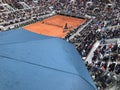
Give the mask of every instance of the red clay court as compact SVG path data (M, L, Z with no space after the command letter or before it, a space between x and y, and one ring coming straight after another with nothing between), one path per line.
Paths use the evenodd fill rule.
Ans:
M69 31L70 33L70 30L74 30L73 29L78 27L80 25L85 22L85 19L76 18L67 16L60 15L56 15L54 16L53 16L49 18L43 20L36 23L31 24L24 27L24 29L34 32L40 34L44 35L57 37L64 38ZM67 23L67 26L68 28L66 32L64 32L64 28L66 23Z

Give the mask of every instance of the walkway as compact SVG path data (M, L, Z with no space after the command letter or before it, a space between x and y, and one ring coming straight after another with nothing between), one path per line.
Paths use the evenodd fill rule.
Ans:
M86 59L86 62L87 60L89 64L90 63L92 62L92 58L94 54L95 49L96 50L100 43L100 41L97 41L93 46L93 47Z

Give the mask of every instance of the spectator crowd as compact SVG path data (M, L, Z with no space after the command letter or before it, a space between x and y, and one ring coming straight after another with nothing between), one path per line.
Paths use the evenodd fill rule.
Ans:
M96 86L101 90L101 89L103 90L107 87L109 87L113 85L115 86L116 84L116 88L119 88L115 90L119 90L120 89L119 84L120 86L120 43L116 41L116 42L111 43L107 43L105 42L100 44L96 50L95 49L94 54L92 58L92 63L88 64L88 62L86 62L86 65L93 79L96 83Z
M120 62L120 46L117 42L113 44L106 44L104 40L109 39L120 38L120 26L119 28L120 22L120 0L38 0L38 2L34 2L33 0L24 0L24 4L25 2L29 7L30 8L25 8L17 3L21 1L20 0L16 1L11 5L12 4L8 4L14 8L14 10L12 11L5 10L5 9L2 5L2 3L0 3L0 26L6 27L7 26L17 23L25 21L31 19L38 19L38 17L44 15L49 14L54 11L56 11L56 13L66 14L72 16L79 16L84 17L89 16L90 18L86 20L86 22L78 28L75 29L71 31L66 35L65 39L67 40L75 46L82 57L87 57L89 53L93 47L95 42L98 40L102 41L101 42L100 46L95 50L94 55L92 59L92 63L90 63L86 62L86 65L90 73L98 88L98 90L104 90L108 85L113 84L116 79L120 73L120 63L117 62ZM82 29L77 35L76 33L81 29ZM116 28L111 28L114 26ZM90 23L86 23L89 22L90 20ZM82 27L85 26L84 28Z

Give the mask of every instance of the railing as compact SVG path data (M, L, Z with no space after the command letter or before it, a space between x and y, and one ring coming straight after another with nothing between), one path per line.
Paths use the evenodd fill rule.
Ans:
M80 28L78 28L78 30L75 34L68 38L71 39L74 37L74 36L79 34L86 26L92 22L92 19Z

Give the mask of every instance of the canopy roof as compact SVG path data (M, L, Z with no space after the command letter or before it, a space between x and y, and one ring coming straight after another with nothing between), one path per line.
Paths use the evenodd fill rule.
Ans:
M27 31L20 28L17 30L9 31L0 33L0 90L96 90L96 88L91 78L90 77L88 72L80 56L74 47L74 46L61 39L57 38L49 37L41 35L36 34L32 32Z

